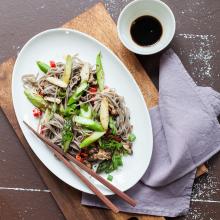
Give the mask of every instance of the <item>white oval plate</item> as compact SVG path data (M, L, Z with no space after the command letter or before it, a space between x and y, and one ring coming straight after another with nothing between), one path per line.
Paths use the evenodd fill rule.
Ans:
M66 29L51 29L38 34L28 41L22 49L18 56L14 67L12 81L12 95L15 112L20 126L24 135L33 151L49 170L59 178L71 186L81 191L88 193L92 193L64 164L55 158L42 141L37 138L23 123L24 119L36 129L38 120L34 119L32 115L33 106L25 97L23 91L23 87L21 78L23 74L32 73L36 73L39 71L36 64L37 59L45 62L49 62L49 60L64 61L64 56L68 54L74 54L78 53L80 58L89 62L95 65L97 52L101 51L106 83L110 87L115 88L118 94L125 97L126 104L130 110L131 116L131 122L134 127L133 131L137 137L133 147L133 155L124 157L122 167L116 171L112 173L113 177L112 183L121 190L124 191L135 185L145 172L149 164L152 152L153 140L151 123L148 110L143 97L135 81L123 63L118 59L115 54L102 44L93 38L83 33L74 30ZM82 171L105 195L110 195L114 193ZM108 175L103 174L104 178Z

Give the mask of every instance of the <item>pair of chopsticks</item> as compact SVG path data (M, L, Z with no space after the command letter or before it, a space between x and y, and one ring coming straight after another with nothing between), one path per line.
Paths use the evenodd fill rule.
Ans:
M74 174L78 176L81 180L93 193L97 195L102 202L115 213L118 213L119 211L118 207L116 206L98 189L83 175L81 173L71 162L72 162L78 166L100 182L116 194L122 199L132 206L136 206L136 201L123 192L121 191L105 179L79 161L75 159L72 155L68 153L64 153L62 149L60 147L53 143L42 135L37 132L28 124L24 121L23 121L26 126L38 137L44 142L46 143L48 148L54 153L56 157L64 163L69 169L73 171Z

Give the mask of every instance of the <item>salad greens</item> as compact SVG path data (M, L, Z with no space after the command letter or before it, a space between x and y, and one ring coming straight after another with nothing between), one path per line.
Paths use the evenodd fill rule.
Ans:
M105 172L106 173L110 173L117 169L121 166L123 165L122 159L122 155L121 155L116 152L117 153L114 153L111 160L105 160L101 162L97 168L97 173Z
M111 133L114 135L116 135L117 131L116 125L116 121L112 119L114 118L110 117L109 120L109 126L111 130Z
M78 160L91 168L95 165L98 165L96 173L104 172L109 174L124 165L122 159L125 155L132 155L132 145L136 138L132 131L132 126L130 123L130 116L123 97L117 94L115 90L105 85L105 75L102 60L101 52L96 55L96 64L95 66L78 58L76 55L67 55L64 62L56 62L50 59L49 64L39 61L35 62L43 74L40 78L31 74L22 76L24 88L24 93L28 100L36 107L33 111L33 116L40 119L40 133L50 140L53 143L59 146L63 151L71 154ZM108 175L107 180L112 181L114 176Z
M116 150L120 150L121 149L123 145L122 143L117 141L113 139L101 139L103 138L99 139L99 144L100 148L105 149L114 150L112 151Z
M107 177L108 180L111 181L113 180L113 176L109 174Z
M128 135L128 139L130 142L134 142L136 140L136 136L132 133Z

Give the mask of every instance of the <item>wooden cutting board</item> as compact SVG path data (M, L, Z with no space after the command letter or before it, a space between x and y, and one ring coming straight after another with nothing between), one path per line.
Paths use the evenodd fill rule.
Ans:
M45 183L51 191L53 196L67 220L78 219L90 220L93 219L116 219L121 220L128 219L132 217L136 217L141 220L163 220L166 218L162 217L143 216L132 214L120 213L116 215L109 211L104 209L92 208L80 205L81 195L82 193L68 186L52 174L50 172L39 160L32 151L24 137L16 119L12 104L11 89L11 78L15 59L11 58L0 65L0 104L3 110L16 132L16 133L28 154L39 172ZM102 3L98 3L97 5L70 21L63 25L63 27L76 29L82 32L84 32L92 36L110 48L124 63L133 75L139 86L144 96L148 109L156 105L158 101L158 92L150 79L133 53L130 52L122 45L117 36L116 25L106 10ZM207 169L203 165L199 171L201 175Z

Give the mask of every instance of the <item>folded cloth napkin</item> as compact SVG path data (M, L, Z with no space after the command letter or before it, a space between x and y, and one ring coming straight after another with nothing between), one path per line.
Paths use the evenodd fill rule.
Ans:
M150 114L152 123L154 143L152 156L150 164L146 172L140 181L134 186L126 192L137 201L137 207L132 207L120 200L115 196L111 196L112 201L119 207L121 211L144 214L174 217L180 215L186 214L189 208L191 194L197 166L202 164L220 150L220 126L216 117L220 114L220 94L209 87L201 87L197 86L187 72L176 54L171 49L162 55L160 64L159 91L159 105L150 110ZM83 194L82 199L82 204L86 205L104 207L104 205L93 195Z

